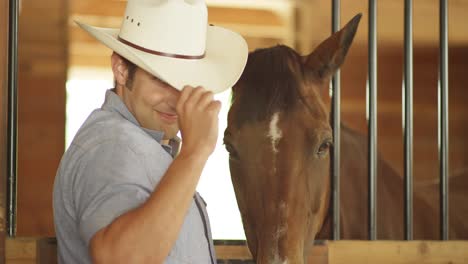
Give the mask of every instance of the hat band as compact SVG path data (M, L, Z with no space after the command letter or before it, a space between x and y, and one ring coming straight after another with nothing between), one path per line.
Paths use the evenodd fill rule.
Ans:
M123 43L125 44L141 51L155 55L163 56L168 57L182 59L188 59L192 60L201 59L205 57L205 52L201 55L194 56L186 55L174 54L156 51L142 47L124 39L119 36L118 35L118 40Z

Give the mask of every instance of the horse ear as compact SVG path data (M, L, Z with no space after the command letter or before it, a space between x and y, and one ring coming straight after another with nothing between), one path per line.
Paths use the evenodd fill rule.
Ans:
M304 58L306 66L314 71L320 79L328 79L336 72L343 62L354 38L360 20L363 14L358 14L343 28L339 31L334 33L334 34L324 41L310 54Z

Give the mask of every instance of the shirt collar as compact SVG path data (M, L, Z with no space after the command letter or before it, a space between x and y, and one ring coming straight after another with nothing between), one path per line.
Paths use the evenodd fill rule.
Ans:
M180 144L180 138L176 137L170 140L168 145L162 143L164 136L164 132L158 131L153 130L142 127L133 115L128 109L124 103L118 95L111 89L106 91L105 100L102 106L102 109L105 110L118 113L127 120L139 127L143 130L154 139L170 154L174 157L178 153Z

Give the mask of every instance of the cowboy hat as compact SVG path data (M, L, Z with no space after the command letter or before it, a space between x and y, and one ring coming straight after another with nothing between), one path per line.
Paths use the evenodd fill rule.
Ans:
M246 64L248 53L248 48L246 42L239 34L217 26L208 25L207 21L208 11L204 0L128 0L125 15L120 29L95 27L75 20L78 25L99 41L123 57L177 89L181 90L186 85L195 86L202 86L206 89L216 93L221 92L233 86L240 76Z

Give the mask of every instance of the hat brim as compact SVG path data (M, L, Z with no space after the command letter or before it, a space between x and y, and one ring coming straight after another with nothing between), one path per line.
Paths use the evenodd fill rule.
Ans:
M185 59L154 55L140 50L127 45L118 40L119 29L94 27L78 21L75 21L78 25L102 43L123 57L127 59L146 71L166 82L178 90L182 90L184 86L189 85L194 87L201 86L210 91L217 93L224 91L234 85L240 77L246 64L248 55L248 47L246 42L239 34L223 28L215 26L208 26L207 33L206 51L203 59Z

